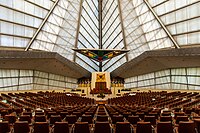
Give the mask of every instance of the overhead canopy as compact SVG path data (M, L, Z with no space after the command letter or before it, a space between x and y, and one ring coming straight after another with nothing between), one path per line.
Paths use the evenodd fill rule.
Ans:
M163 50L147 51L142 54L136 58L126 63L118 68L112 72L111 71L111 75L115 77L118 76L125 78L132 77L139 75L140 75L166 69L171 68L191 67L199 67L200 65L200 49L199 47L197 48L188 48Z
M54 52L36 52L30 51L26 52L22 51L1 51L0 49L0 68L11 69L22 69L35 70L52 73L61 75L74 78L89 77L91 73L77 64L65 58Z

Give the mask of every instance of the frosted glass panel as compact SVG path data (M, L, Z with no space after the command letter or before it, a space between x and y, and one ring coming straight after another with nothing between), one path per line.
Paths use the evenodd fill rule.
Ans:
M146 74L128 78L125 79L125 88L144 88L165 89L181 89L186 90L184 89L195 90L200 90L200 68L178 68L176 69L169 69L152 73ZM171 72L171 76L170 74ZM154 76L155 74L155 78Z
M16 70L0 69L0 91L4 91L25 90L31 90L38 89L36 90L45 89L55 89L53 90L60 89L68 89L77 88L77 79L72 78L54 74L50 73L43 72L30 70Z

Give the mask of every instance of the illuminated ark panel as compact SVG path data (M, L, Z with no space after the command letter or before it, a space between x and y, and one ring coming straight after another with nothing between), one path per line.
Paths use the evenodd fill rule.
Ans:
M94 72L92 73L91 88L91 94L96 94L101 93L101 92L110 94L111 92L110 87L111 89L111 84L110 73L108 72Z

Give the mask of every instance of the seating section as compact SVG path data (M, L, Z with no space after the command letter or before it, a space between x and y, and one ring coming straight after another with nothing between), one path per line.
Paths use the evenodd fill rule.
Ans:
M1 133L6 133L11 131L10 128L8 121L2 121L4 122L0 122L0 129Z
M116 115L120 116L121 115L123 116L124 122L128 121L133 127L133 132L136 133L153 133L151 132L160 133L181 132L185 131L189 133L190 132L196 131L200 129L200 107L199 105L200 101L199 97L199 93L195 92L191 93L183 92L184 93L178 92L172 92L168 93L165 91L162 92L138 92L131 95L127 94L121 97L112 98L108 99L108 104L109 105L105 106L111 119L113 120L113 124L117 123L116 121ZM179 126L180 124L182 125L185 123L189 125L192 129L186 128L182 131L184 126ZM193 130L193 124L188 124L194 122L195 130ZM119 122L121 120L117 120Z
M172 121L162 122L161 121L157 123L157 133L173 133L174 129L173 131L173 126L171 122Z
M55 122L54 125L55 125L53 129L53 132L56 133L61 133L62 132L67 133L71 132L69 131L69 127L68 122Z
M131 128L131 124L128 122L117 122L116 125L116 131L114 132L119 133L125 132L126 133L131 133L133 128Z
M0 133L59 133L63 132L68 133L120 133L124 132L129 133L174 133L172 132L181 133L198 133L200 130L200 98L199 93L171 92L170 93L164 92L138 92L131 96L127 94L121 97L112 98L108 99L108 104L104 105L96 105L94 99L77 96L78 95L71 93L40 92L36 93L15 93L1 94L1 100L5 100L8 102L0 102L0 121Z
M90 133L89 125L88 122L76 122L75 125L74 129L74 133Z
M16 123L15 121L14 128L14 133L26 133L30 132L30 130L29 125L27 121L17 121Z
M138 122L137 125L136 133L152 133L152 129L151 124L150 122Z
M59 93L41 92L36 93L24 93L14 94L10 93L6 94L1 94L1 100L6 100L8 103L0 102L0 120L3 122L0 122L0 133L11 133L9 132L18 133L30 133L28 132L35 133L62 133L60 132L70 133L73 131L79 132L82 127L82 123L93 124L93 120L96 115L97 107L94 103L94 99L81 97L75 94L71 93ZM90 131L91 128L87 129Z

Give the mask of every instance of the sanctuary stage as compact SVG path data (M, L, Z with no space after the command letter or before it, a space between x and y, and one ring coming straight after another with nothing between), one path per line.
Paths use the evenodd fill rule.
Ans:
M80 79L79 83L83 84L83 85L86 83L85 89L79 89L83 92L82 93L86 92L86 95L93 95L97 94L101 96L107 94L112 94L113 91L111 89L111 81L110 72L102 72L103 70L103 61L107 60L125 53L129 52L129 50L119 49L103 49L101 42L101 40L99 45L100 45L99 49L85 49L73 48L73 50L81 54L98 62L99 62L99 72L94 72L92 73L91 82L90 80L86 80L86 81L84 84L84 79L81 81ZM118 84L122 83L120 82L116 83ZM115 87L114 89L114 94L115 92ZM114 84L116 84L115 82ZM120 91L119 89L118 91ZM82 85L81 86L83 87Z
M113 96L117 96L122 94L125 93L120 91L124 89L124 79L119 77L111 78L109 72L93 72L91 76L92 77L84 78L85 77L78 79L78 88L74 89L73 88L73 92L79 94L80 96L84 96L88 97L88 96L92 98L100 98L104 96L106 97L104 99L113 95Z

